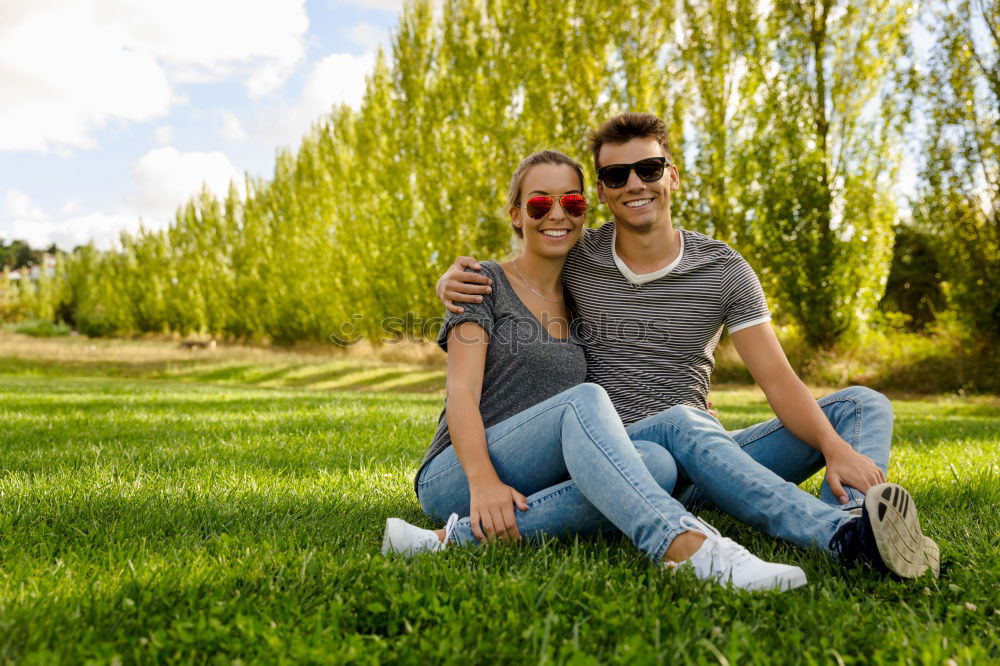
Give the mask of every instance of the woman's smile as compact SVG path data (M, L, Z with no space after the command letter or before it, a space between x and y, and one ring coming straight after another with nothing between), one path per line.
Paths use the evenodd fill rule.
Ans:
M550 240L563 240L569 237L571 229L546 229L539 232Z

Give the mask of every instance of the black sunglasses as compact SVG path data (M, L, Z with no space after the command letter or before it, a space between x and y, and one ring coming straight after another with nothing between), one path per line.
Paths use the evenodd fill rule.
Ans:
M672 166L665 156L644 159L630 164L614 164L601 167L597 169L597 177L607 188L621 188L627 183L630 172L634 170L639 179L645 182L654 182L662 178L666 166Z

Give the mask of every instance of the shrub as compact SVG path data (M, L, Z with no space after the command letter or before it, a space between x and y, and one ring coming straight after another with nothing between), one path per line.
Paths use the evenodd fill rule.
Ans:
M71 333L71 329L66 325L62 323L55 323L45 320L30 320L14 328L15 332L35 337L53 337L66 336Z

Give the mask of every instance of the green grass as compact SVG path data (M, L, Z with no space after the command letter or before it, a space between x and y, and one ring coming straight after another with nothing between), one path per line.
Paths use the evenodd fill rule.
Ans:
M705 517L759 555L803 566L810 586L782 595L738 593L653 568L623 539L458 549L409 561L378 555L384 518L396 515L429 527L413 495L411 480L441 409L441 396L415 393L331 392L235 385L277 370L283 379L333 373L322 381L338 381L334 369L245 367L209 380L190 365L196 380L61 376L49 364L32 377L26 360L15 374L0 374L0 658L13 662L379 663L629 663L856 663L983 664L1000 660L1000 405L995 398L900 400L891 476L914 491L925 529L943 545L944 571L940 580L892 581L859 570L843 571L828 558L771 540L713 511ZM756 391L732 390L713 394L727 426L737 428L770 415ZM375 385L400 379L377 369L370 376Z

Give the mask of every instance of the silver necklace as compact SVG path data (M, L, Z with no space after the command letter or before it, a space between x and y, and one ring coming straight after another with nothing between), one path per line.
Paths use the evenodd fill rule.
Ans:
M550 299L545 297L536 290L527 280L521 272L517 264L516 257L512 262L516 272L522 281L529 289L533 294L543 301L551 303L559 303L563 301L563 299Z

